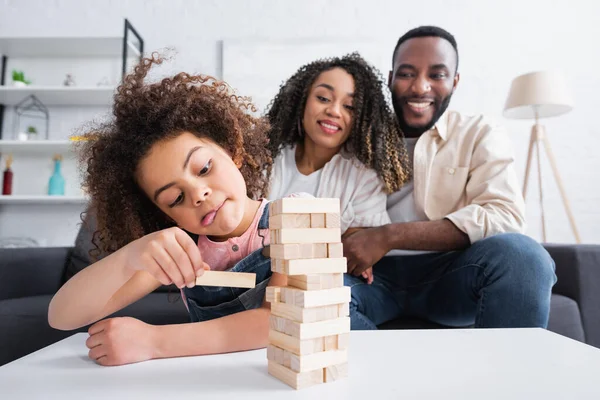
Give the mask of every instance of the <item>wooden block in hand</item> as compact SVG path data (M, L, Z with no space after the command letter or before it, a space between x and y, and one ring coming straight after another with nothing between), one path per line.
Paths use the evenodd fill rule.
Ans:
M280 297L282 302L300 307L307 308L317 307L335 304L340 304L349 303L351 299L350 291L350 287L343 287L323 290L311 291L306 291L290 287L282 287Z
M328 251L327 257L330 258L339 258L343 257L343 244L341 243L329 243L328 245L327 243Z
M305 308L281 302L272 302L271 307L271 314L277 316L290 320L303 323L308 323L340 318L348 316L341 304L336 304L319 307L309 308ZM344 303L348 305L350 303Z
M328 244L324 243L306 243L298 244L292 243L290 244L272 244L269 246L269 257L276 259L284 259L288 260L291 259L328 258Z
M336 288L344 286L343 273L335 273L333 274L322 274L300 275L292 275L288 276L287 281L288 286L298 288L304 290L320 290Z
M269 333L268 342L273 345L290 352L290 353L301 356L326 351L326 341L327 343L327 349L347 349L349 346L349 338L350 334L348 333L305 339L301 339L270 328Z
M269 209L270 215L287 214L301 214L324 213L340 213L340 202L338 198L284 198L273 201L269 203Z
M343 258L331 258L309 259L292 259L288 260L272 259L271 262L272 271L287 275L299 275L322 274L343 273L347 272L347 259L342 257Z
M316 369L316 370L298 373L288 368L273 361L269 360L268 363L268 373L279 380L295 389L301 389L322 383L324 379L324 374L322 369Z
M239 287L240 288L254 288L256 283L256 274L254 273L235 272L227 271L210 271L204 271L202 276L196 278L196 285L203 286Z
M279 214L277 215L273 215L269 217L269 229L273 230L277 229L294 228L311 228L311 214Z
M280 298L280 287L273 286L269 286L266 288L265 301L271 303L276 303L281 301Z
M273 244L312 243L337 243L341 242L341 232L340 228L285 228L281 229L274 229L270 230L270 243Z
M309 339L346 333L350 332L350 318L346 317L310 323L301 323L273 315L270 315L270 329L301 339Z

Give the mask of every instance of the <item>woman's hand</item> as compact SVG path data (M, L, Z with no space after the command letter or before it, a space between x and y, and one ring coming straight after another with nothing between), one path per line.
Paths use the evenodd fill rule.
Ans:
M174 284L179 288L194 286L196 278L202 275L204 271L211 268L202 260L201 253L197 245L181 228L174 227L149 234L123 247L127 251L126 267L134 272L142 270L146 271L164 285Z
M145 361L159 356L155 352L157 347L158 335L157 327L129 317L123 317L121 318L111 318L97 322L89 328L88 332L90 335L86 342L86 346L90 349L88 356L97 363L104 366L113 366Z

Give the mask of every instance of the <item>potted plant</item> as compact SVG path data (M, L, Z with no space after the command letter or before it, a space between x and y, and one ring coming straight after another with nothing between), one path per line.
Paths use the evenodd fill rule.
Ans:
M28 140L36 140L37 138L38 131L37 130L34 126L29 126L27 129Z
M13 70L12 73L13 85L19 87L23 87L28 85L32 82L26 79L23 71Z

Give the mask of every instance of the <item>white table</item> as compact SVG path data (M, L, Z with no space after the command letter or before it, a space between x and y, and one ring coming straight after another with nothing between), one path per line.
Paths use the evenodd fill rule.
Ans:
M315 400L326 399L442 399L600 399L600 350L541 329L500 329L496 330L423 330L352 332L349 353L349 378L296 391L267 374L266 350L260 350L221 355L158 360L117 367L101 367L88 359L85 344L86 334L78 334L0 368L0 399L113 399L132 398L155 399L175 398L182 399L267 399L298 398Z

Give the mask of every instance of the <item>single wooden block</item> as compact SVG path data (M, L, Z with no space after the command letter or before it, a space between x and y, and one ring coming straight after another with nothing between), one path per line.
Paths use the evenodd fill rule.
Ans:
M331 244L327 244L328 250L328 252L327 257L332 258L340 258L344 257L343 252L343 244L341 243L329 243Z
M296 337L291 336L273 329L269 329L269 343L286 350L294 354L301 355L324 351L324 345L323 338L317 338L302 340Z
M341 232L340 228L286 228L280 229L270 230L270 234L271 244L305 243L337 243L341 242Z
M250 288L254 288L256 284L256 273L249 273L225 271L204 271L202 276L196 278L196 285L203 286L216 286L229 287Z
M319 290L343 287L343 273L337 273L335 274L324 274L302 275L290 275L287 280L288 286L294 287L305 290ZM309 279L297 279L296 276L312 277Z
M288 275L288 279L293 279L297 281L305 282L311 284L317 284L321 282L321 277L322 279L323 274L310 274L306 275L302 274L304 275Z
M299 356L283 350L284 354L287 352L290 364L289 368L296 372L305 372L326 367L332 365L344 363L348 361L348 349L343 349L341 350L333 350L315 353L308 355Z
M267 286L266 291L265 300L270 303L277 303L281 301L281 298L280 293L281 289L280 287L272 286Z
M312 386L316 384L323 383L324 379L324 374L322 369L316 369L316 370L298 373L284 366L269 360L268 363L268 373L279 380L295 389L301 389Z
M284 303L271 303L271 314L277 316L287 319L303 323L317 322L320 321L334 319L341 317L345 317L348 315L340 315L341 310L340 305L335 304L326 306L310 308L304 308Z
M351 299L350 292L350 287L343 287L314 291L305 291L289 287L281 287L281 301L285 303L307 308L323 306L334 304L338 304L349 303Z
M324 368L323 373L324 371L324 382L332 382L344 378L348 377L348 362L335 365L331 365Z
M324 350L326 351L333 350L337 349L338 345L337 335L333 336L329 336L324 338Z
M338 198L283 198L270 202L269 206L270 215L285 214L300 214L323 213L340 213L340 202Z
M301 275L322 274L343 273L347 272L347 259L342 257L343 258L331 258L309 259L292 259L288 260L274 259L271 260L271 270L287 275Z
M268 345L267 348L267 359L271 361L273 361L281 365L287 366L289 369L290 365L290 357L288 357L287 361L288 361L287 365L285 364L284 355L284 350L280 348L273 345Z
M340 317L345 316L349 316L349 303L338 304L339 309L339 313Z
M269 217L269 229L299 228L311 228L311 214L277 214Z
M273 315L270 315L270 329L275 330L300 339L309 339L346 333L350 332L350 317L344 317L335 319L310 323L301 323Z
M349 344L349 335L351 334L347 333L342 334L324 337L324 341L323 345L324 351L334 350L347 349Z
M340 214L338 213L326 213L325 216L325 227L328 228L340 228L341 226L341 221Z
M349 333L347 333L343 334L337 335L337 348L340 349L345 349L349 347L350 335Z
M270 250L270 257L276 259L301 259L324 258L328 258L328 244L322 243L306 243L298 244L294 243L292 244L272 244L269 246Z
M313 228L325 228L325 214L320 213L318 214L310 214L310 227Z
M276 330L270 329L269 332L268 343L297 355L305 355L325 351L325 341L331 341L330 345L332 345L334 340L337 345L336 349L347 349L349 344L349 333L319 337L307 339L300 339Z

